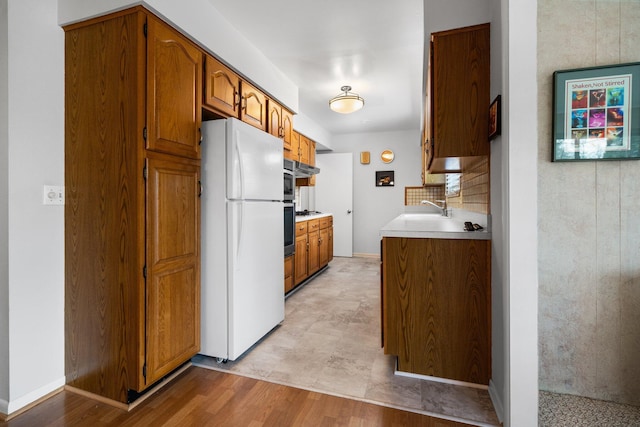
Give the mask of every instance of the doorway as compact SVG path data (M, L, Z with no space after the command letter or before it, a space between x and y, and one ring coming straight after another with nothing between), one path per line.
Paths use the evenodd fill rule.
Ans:
M316 176L315 205L319 211L331 213L333 217L334 237L334 256L341 257L353 257L353 217L352 213L353 207L353 153L319 153L316 157L316 165L322 172Z

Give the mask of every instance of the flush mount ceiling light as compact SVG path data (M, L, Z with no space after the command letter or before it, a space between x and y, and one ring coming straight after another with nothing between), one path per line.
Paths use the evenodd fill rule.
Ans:
M329 102L330 107L333 111L344 114L348 114L356 111L360 109L364 106L364 99L357 95L353 93L349 93L351 86L342 86L341 89L343 93L331 99Z

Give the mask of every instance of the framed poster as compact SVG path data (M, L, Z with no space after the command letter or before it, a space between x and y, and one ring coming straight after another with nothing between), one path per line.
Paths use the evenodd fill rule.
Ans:
M553 134L552 161L609 160L640 159L640 62L615 65L558 71L554 72Z

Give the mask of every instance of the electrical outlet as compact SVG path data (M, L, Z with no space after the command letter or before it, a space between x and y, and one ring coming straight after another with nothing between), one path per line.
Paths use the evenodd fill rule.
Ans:
M64 205L64 186L60 186L44 185L43 194L43 205Z

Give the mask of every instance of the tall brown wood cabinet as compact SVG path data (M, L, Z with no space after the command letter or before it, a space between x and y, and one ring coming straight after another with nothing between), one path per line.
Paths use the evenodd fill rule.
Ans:
M65 174L66 196L65 223L65 371L68 386L125 404L186 362L200 349L200 132L202 89L202 53L195 45L141 7L131 9L65 27Z
M490 84L490 23L434 33L431 35L429 69L427 81L427 100L426 135L423 144L423 165L426 173L453 172L460 172L467 162L473 163L472 157L489 155L488 133ZM458 161L446 161L456 157Z

